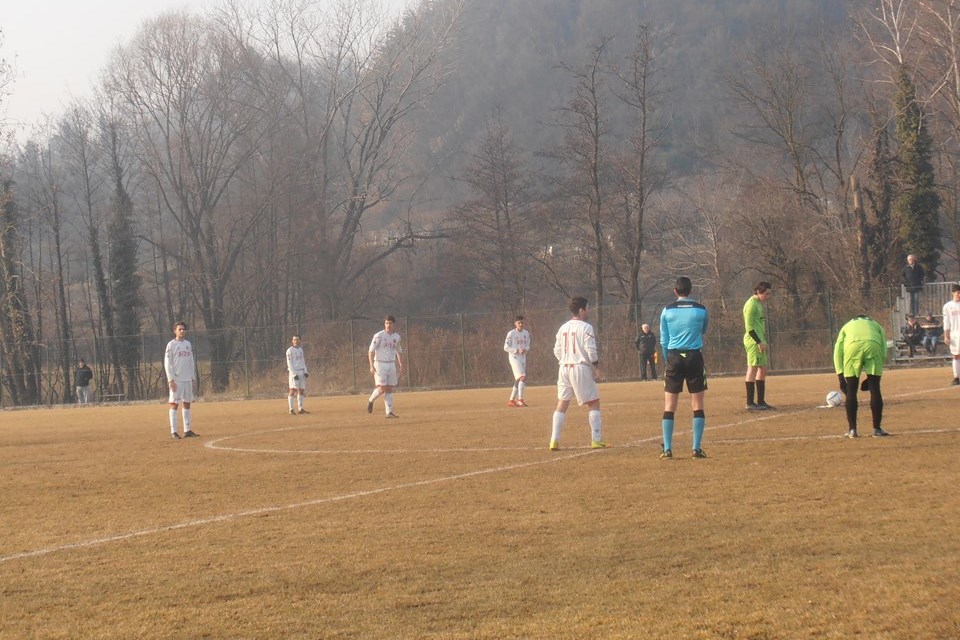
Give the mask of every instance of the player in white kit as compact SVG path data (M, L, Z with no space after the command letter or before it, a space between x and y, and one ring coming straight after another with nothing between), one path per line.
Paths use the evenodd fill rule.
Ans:
M591 430L591 448L603 448L607 446L602 437L599 389L596 382L601 376L597 346L593 326L586 322L588 302L584 297L577 297L570 300L569 308L574 316L557 331L554 353L559 363L558 386L558 404L553 415L552 430L549 449L555 451L559 449L559 441L570 400L576 397L578 405L588 405L588 419Z
M524 327L524 315L517 315L514 322L514 328L507 333L503 349L508 353L508 360L514 377L514 381L510 397L507 405L513 407L524 407L528 406L525 402L524 397L526 373L527 353L530 347L530 334Z
M185 338L187 327L184 322L178 321L173 325L174 339L167 344L164 356L164 366L169 388L169 418L171 437L176 440L180 439L177 426L177 415L178 407L182 402L183 408L183 438L199 437L191 428L191 404L193 400L193 390L195 379L195 361L191 343Z
M391 314L384 318L384 329L373 336L368 352L368 357L371 373L374 377L375 388L369 398L367 407L368 413L372 413L375 399L381 395L384 396L386 418L399 418L393 411L393 389L398 383L402 367L402 361L400 353L400 334L395 331L395 319Z
M954 377L951 384L960 386L960 284L955 283L951 286L952 300L944 305L942 310L943 328L944 332L943 337L953 357L952 362L952 369Z
M286 352L286 360L288 372L288 385L289 389L288 404L290 415L304 414L308 413L304 408L304 401L306 390L306 380L309 376L299 335L294 334L291 339L291 345ZM299 409L294 408L295 398Z

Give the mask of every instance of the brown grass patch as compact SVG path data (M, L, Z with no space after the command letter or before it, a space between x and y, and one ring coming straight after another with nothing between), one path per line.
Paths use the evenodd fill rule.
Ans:
M836 382L832 375L774 377L768 383L774 414L749 414L743 410L743 382L733 378L712 380L707 402L706 461L688 459L690 408L680 404L674 461L657 460L662 396L659 383L606 384L602 388L605 438L615 447L591 453L585 411L572 407L558 454L546 450L555 391L548 386L528 389L528 409L508 409L506 389L396 394L397 421L383 419L381 404L368 416L365 397L308 398L309 416L287 416L285 396L269 401L195 403L196 441L169 441L165 407L159 404L3 412L0 440L0 637L5 638L817 638L960 638L960 554L957 550L960 429L955 410L960 389L947 387L948 369L892 371L884 376L887 439L846 440L843 409L813 409ZM861 433L869 433L869 407L861 407Z

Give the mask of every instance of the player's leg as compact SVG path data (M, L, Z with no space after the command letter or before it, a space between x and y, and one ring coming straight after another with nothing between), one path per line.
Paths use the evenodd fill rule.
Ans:
M755 400L756 382L759 365L759 348L749 335L744 337L743 344L745 350L747 367L745 375L746 407L749 410L756 409L756 404Z
M674 418L678 403L679 393L683 390L684 378L684 360L675 352L667 352L664 373L664 388L665 392L664 411L662 419L662 430L663 440L661 458L672 458L672 440L674 429Z
M867 377L867 387L870 393L870 403L872 418L873 432L874 436L884 436L889 434L882 429L882 420L884 404L881 389L881 376L868 374Z
M960 385L960 355L954 355L952 361L952 369L954 377L951 384L954 385Z
M192 429L192 417L191 404L194 399L193 394L193 381L188 382L182 382L178 384L178 389L181 394L182 401L183 429L183 435L185 438L194 437L198 436Z
M301 414L307 413L304 408L305 398L305 388L300 388L297 393L298 407L298 412Z
M705 429L704 395L707 388L707 382L706 371L701 352L691 352L685 360L685 379L690 398L692 413L692 450L694 458L705 458L706 454L702 451L702 441Z
M173 402L169 403L169 422L171 437L175 439L179 439L178 428L178 404Z
M863 349L861 345L866 343L855 343L845 350L842 371L844 382L846 398L845 407L848 425L848 437L853 438L858 437L857 426L858 402L857 394L860 381L860 375L863 369Z
M559 449L559 442L569 404L574 395L572 387L569 383L567 373L570 368L562 365L561 364L557 383L558 393L558 402L555 410L552 416L552 423L551 436L549 446L550 450L555 450Z
M294 404L297 391L296 387L291 387L288 391L288 406L289 414L294 415L295 413Z
M599 399L585 403L588 408L588 421L591 431L591 448L604 448L607 446L602 436L602 419L600 407L600 400Z
M526 376L523 372L516 381L517 395L517 405L523 407L527 406L525 402L524 396L525 390L525 382Z
M384 408L386 417L395 417L393 410L393 385L385 385L382 386L382 394L384 398Z
M374 401L381 395L383 394L382 384L381 363L377 361L374 361L374 382L375 386L368 400L367 412L372 414Z

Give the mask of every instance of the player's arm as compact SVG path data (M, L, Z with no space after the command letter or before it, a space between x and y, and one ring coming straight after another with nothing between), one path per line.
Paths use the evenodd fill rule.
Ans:
M511 354L515 353L515 349L513 348L512 343L511 336L512 332L507 334L503 348L504 351Z

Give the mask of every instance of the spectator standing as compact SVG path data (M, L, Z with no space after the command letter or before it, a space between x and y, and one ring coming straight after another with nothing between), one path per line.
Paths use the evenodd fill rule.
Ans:
M907 256L907 264L903 267L902 274L902 283L906 289L909 299L909 313L913 315L918 315L919 309L920 299L926 274L923 268L917 261L915 255L911 254Z
M658 338L649 324L645 323L641 325L641 332L636 340L636 348L640 353L640 378L642 382L647 380L647 368L649 364L650 375L650 379L657 380L656 362L656 358Z
M80 357L75 372L75 388L78 404L89 404L91 401L91 396L90 383L93 377L93 373L89 366L85 363L84 359Z

